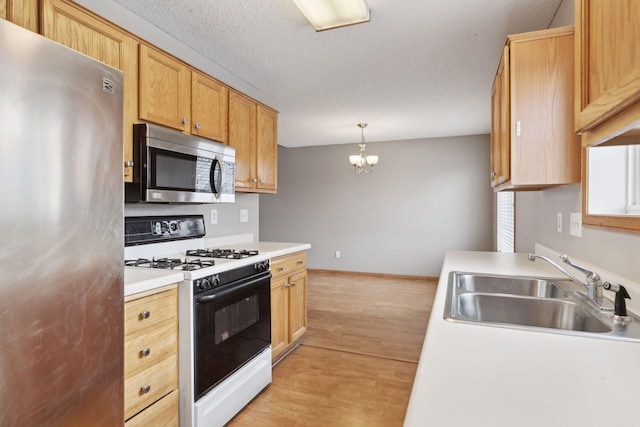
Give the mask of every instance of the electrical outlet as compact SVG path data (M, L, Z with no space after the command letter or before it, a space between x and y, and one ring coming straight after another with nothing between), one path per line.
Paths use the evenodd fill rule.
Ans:
M218 219L217 214L217 210L215 209L211 209L211 216L210 218L211 224L217 224Z
M341 259L341 255L340 251L335 251L335 258L339 259L340 257Z
M577 237L582 237L582 215L579 211L578 213L570 213L570 235Z
M558 212L557 215L557 231L558 233L562 233L562 212Z
M242 223L246 223L249 221L248 216L248 210L246 209L241 209L240 212L240 222Z

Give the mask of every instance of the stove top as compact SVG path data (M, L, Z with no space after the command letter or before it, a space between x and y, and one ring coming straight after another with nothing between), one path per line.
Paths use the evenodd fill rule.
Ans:
M160 269L164 269L188 271L195 271L204 268L215 266L215 261L211 260L192 259L168 258L155 258L149 259L143 258L139 258L134 260L125 260L125 266L130 267L136 267Z
M246 250L224 249L212 248L210 249L199 249L187 250L186 253L187 256L194 256L207 258L230 259L241 259L259 255L259 250Z

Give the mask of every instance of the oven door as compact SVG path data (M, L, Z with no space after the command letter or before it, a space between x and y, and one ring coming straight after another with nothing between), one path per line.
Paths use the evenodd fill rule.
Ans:
M237 370L270 345L271 341L270 292L270 271L248 280L241 280L194 296L194 344L195 348L194 355L195 401Z

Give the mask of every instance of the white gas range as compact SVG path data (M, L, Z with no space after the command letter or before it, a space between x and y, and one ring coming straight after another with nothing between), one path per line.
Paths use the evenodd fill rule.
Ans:
M240 243L218 240L226 245L212 249L204 238L204 220L202 216L183 216L179 217L126 217L125 222L125 265L129 268L159 268L182 272L184 280L179 284L179 348L180 426L222 426L271 382L271 359L270 280L269 257L253 249L243 249Z

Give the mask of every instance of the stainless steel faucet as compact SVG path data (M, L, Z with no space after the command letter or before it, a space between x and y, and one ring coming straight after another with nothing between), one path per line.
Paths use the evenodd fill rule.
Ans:
M566 253L560 256L560 260L585 274L586 283L583 282L570 273L562 267L550 259L544 256L532 254L528 254L528 259L533 262L537 257L549 263L568 277L574 282L584 287L587 291L587 297L595 303L601 310L611 310L611 304L603 298L603 285L600 276L596 273L581 266L577 265L570 261Z

